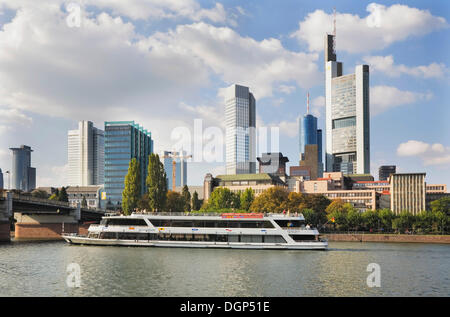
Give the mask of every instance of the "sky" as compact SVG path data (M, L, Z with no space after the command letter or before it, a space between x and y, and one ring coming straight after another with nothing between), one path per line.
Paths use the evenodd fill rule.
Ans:
M333 7L336 9L336 40L337 60L344 62L344 74L353 73L356 65L367 64L370 68L370 114L371 172L377 180L379 165L397 165L397 172L427 172L426 181L431 184L450 184L450 126L449 95L450 35L449 30L450 8L448 0L420 1L349 1L249 0L245 1L167 0L0 0L0 168L4 171L11 169L11 148L24 144L33 147L32 164L37 170L37 186L59 186L67 184L67 131L76 128L78 120L89 120L103 130L105 121L133 120L152 132L156 152L173 149L179 142L180 134L195 139L194 122L201 123L203 147L216 140L209 132L224 129L224 89L234 83L248 86L256 99L257 127L279 128L279 151L290 159L288 165L299 165L297 117L306 113L306 93L310 94L311 112L318 117L319 128L325 129L323 36L333 31ZM188 163L188 185L201 185L206 173L224 174L224 162L204 159ZM214 153L221 153L219 145Z

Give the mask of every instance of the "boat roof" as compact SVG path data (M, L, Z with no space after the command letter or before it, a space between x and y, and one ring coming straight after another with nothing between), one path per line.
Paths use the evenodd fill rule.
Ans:
M197 214L189 213L133 213L128 216L122 215L112 216L108 216L102 217L107 219L114 218L142 218L165 219L193 219L197 220L201 219L206 220L220 220L224 219L229 220L242 220L249 221L266 220L271 218L276 220L280 219L285 220L304 220L303 214L275 214L249 213L245 214L233 213L220 214L212 213Z

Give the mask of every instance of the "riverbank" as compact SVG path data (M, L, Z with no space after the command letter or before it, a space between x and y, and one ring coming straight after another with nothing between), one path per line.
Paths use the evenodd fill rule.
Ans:
M450 244L450 235L420 235L398 234L369 234L371 233L363 234L356 233L354 234L350 233L346 234L342 233L338 233L336 234L323 234L322 236L328 239L328 241L335 242L335 241L346 242L393 242L397 243L401 242L412 243L439 243Z

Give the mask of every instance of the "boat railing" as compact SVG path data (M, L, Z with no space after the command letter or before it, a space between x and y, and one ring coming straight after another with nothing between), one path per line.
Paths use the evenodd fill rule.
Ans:
M206 212L202 213L194 212L133 212L133 215L142 215L163 216L222 216L223 214L224 213ZM274 216L278 218L285 217L299 217L303 215L301 214L302 213L298 214L293 213L289 214L277 213L259 213L257 214L261 214L265 217L269 217ZM235 214L239 214L241 213L237 213Z

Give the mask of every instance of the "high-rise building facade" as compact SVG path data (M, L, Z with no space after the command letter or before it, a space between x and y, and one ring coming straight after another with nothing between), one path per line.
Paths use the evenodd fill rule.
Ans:
M4 188L4 184L3 175L1 168L0 169L0 189L3 189Z
M325 75L326 115L326 170L329 172L340 171L346 174L366 174L370 173L370 135L369 92L369 65L356 65L355 74L343 75L343 66L341 62L336 61L336 55L333 46L334 36L327 34L325 38Z
M237 85L232 85L226 89L225 98L225 112L226 134L226 174L243 174L256 173L256 118L255 99L248 87Z
M139 162L141 179L141 195L147 191L146 180L148 169L149 156L153 151L153 141L151 137L151 133L133 121L120 121L118 122L105 122L105 185L106 199L109 205L116 206L121 205L122 199L122 192L124 189L124 183L125 177L128 171L130 161L134 158Z
M186 152L184 151L177 152L173 151L163 151L162 155L162 159L167 179L167 189L172 190L176 187L182 187L187 184L187 160ZM174 182L174 178L175 180L175 185Z
M322 177L323 173L322 152L322 130L318 129L317 118L309 113L309 95L308 93L307 109L307 113L303 117L299 117L297 121L298 124L300 161L305 161L306 152L305 149L307 145L317 145L317 157L318 161L314 163L314 168L318 170L311 173L318 176L316 177ZM301 166L305 166L304 164L300 164ZM308 156L311 157L311 154Z
M391 204L390 208L394 214L399 214L403 211L408 211L413 214L416 215L422 211L426 210L426 192L425 173L401 173L397 174L393 174L389 177L389 181L391 188L390 196L391 196L390 204Z
M94 127L92 122L88 121L80 121L78 124L78 129L68 131L68 163L69 167L68 176L69 177L68 182L70 186L81 186L100 185L104 183L104 131Z
M22 144L20 148L9 148L12 152L13 157L12 162L12 168L11 172L12 180L11 189L16 189L21 190L27 192L31 191L36 188L36 169L31 166L31 152L33 151L30 147Z
M379 179L380 181L384 181L388 180L389 176L396 173L396 166L394 165L390 165L388 166L380 166L379 169Z

